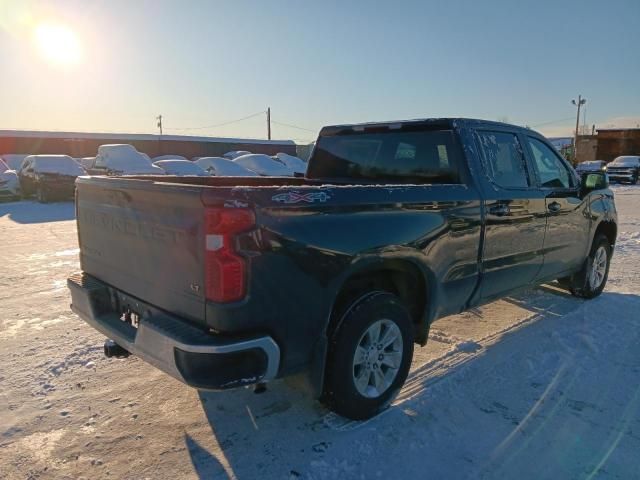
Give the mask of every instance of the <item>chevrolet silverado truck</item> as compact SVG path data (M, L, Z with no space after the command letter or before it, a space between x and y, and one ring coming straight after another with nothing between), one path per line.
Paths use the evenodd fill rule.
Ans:
M134 354L179 380L199 389L218 390L265 382L294 374L306 379L319 399L339 414L356 420L370 417L388 406L407 378L415 344L425 345L433 321L545 282L556 281L574 295L586 299L599 295L605 286L618 227L613 195L603 172L579 176L544 137L532 130L495 122L465 119L429 119L423 120L332 126L321 129L304 178L250 177L80 177L77 182L76 208L82 272L68 278L73 311L108 338L105 354Z

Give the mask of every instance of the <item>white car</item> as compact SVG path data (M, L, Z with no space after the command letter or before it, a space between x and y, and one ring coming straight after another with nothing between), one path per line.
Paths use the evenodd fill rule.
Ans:
M168 160L160 160L153 163L162 169L167 175L182 176L209 176L209 174L197 164L188 160L172 159Z
M25 154L5 154L0 158L2 158L10 170L19 171L25 159L29 155Z
M301 159L295 156L290 155L285 153L278 153L273 157L282 163L290 169L296 174L304 176L306 173L307 167L307 163Z
M155 175L163 175L166 173L159 167L152 164L146 155L137 151L132 145L124 144L109 144L98 147L98 154L95 159L94 166L90 169L89 173L93 175L142 175L146 174Z
M273 157L263 154L251 154L238 157L234 159L234 162L244 167L253 171L262 176L273 176L290 177L294 176L294 172L280 161L276 161Z
M245 151L231 151L224 154L223 157L228 159L233 160L238 157L245 155L251 154L251 152Z
M159 161L166 160L187 160L186 158L180 155L161 155L156 157L155 157L151 160L154 164Z
M228 159L219 157L201 157L194 162L211 175L218 176L245 177L254 176L258 176L257 173L242 166Z
M20 184L18 176L15 170L10 169L6 163L0 158L0 199L5 198L15 198L20 196Z

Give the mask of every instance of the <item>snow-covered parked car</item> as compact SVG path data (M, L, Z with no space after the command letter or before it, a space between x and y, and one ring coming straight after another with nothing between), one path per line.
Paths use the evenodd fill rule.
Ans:
M209 174L197 164L188 160L172 159L165 160L160 160L153 163L162 169L167 175L182 176L208 176Z
M153 158L152 161L154 164L159 161L166 160L187 160L184 156L178 155L161 155Z
M619 156L607 165L606 170L610 180L617 182L627 182L632 184L636 184L640 178L640 156Z
M54 199L73 199L75 190L75 181L77 177L86 174L85 170L72 158L66 155L33 155L26 158L18 175L23 196L35 195L39 202L44 203Z
M126 144L108 144L100 146L93 166L88 172L93 175L142 175L146 174L155 175L163 175L166 173L160 167L153 165L146 155L136 150L132 145Z
M262 176L269 176L290 177L294 176L294 171L279 161L268 155L262 154L250 154L238 157L234 159L234 162L248 169L253 171Z
M88 171L94 167L96 157L95 156L93 157L84 157L79 159L81 165L84 169Z
M223 157L228 159L233 160L238 157L245 155L251 154L253 152L245 151L231 151L224 154Z
M20 196L20 184L18 176L15 170L10 169L6 163L0 158L0 199L11 198L16 198Z
M225 158L217 157L201 157L194 162L211 175L218 176L246 177L259 176L256 172L248 169L239 164Z
M293 171L296 176L304 176L306 173L307 163L298 157L287 154L280 152L282 153L277 153L274 157L276 160L282 163L286 166Z
M24 161L28 154L5 154L1 156L4 161L10 170L19 171Z

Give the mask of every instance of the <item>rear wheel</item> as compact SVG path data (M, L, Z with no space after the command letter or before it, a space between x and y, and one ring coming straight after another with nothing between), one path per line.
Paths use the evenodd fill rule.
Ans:
M384 292L374 292L355 301L347 310L341 322L332 336L329 350L323 399L332 410L348 418L358 420L370 418L387 407L396 396L407 377L413 353L413 327L411 317L399 298L392 294Z
M588 299L598 296L605 288L608 276L612 251L612 247L605 235L599 234L594 240L591 250L587 258L581 271L569 277L565 277L558 280L559 284L567 289L575 296Z

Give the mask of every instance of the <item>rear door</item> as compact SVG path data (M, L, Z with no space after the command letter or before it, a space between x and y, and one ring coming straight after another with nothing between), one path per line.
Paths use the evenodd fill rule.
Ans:
M555 278L565 273L569 273L579 268L586 257L590 242L590 234L591 222L588 204L579 195L579 181L573 170L554 148L540 138L527 135L525 141L539 186L545 197L547 225L544 246L544 265L538 276L541 279Z
M543 249L545 230L545 202L543 193L537 188L525 156L520 136L509 129L477 130L477 136L481 148L484 174L481 180L484 185L485 230L482 263L482 282L480 292L481 301L489 301L504 295L517 288L531 283L537 276L543 261Z
M82 270L130 295L168 311L196 321L204 321L204 244L203 223L204 211L200 196L201 188L196 186L155 183L149 180L86 177L77 179L77 217Z

